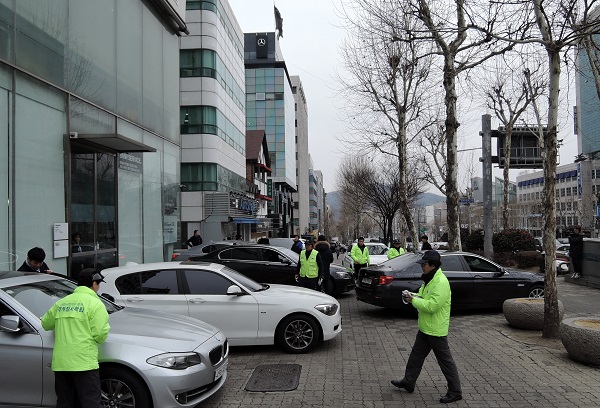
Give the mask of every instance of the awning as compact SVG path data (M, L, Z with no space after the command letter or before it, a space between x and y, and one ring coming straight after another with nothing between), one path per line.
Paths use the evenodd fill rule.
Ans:
M263 221L257 218L241 218L235 217L231 219L233 220L232 221L238 224L258 224L262 222Z
M255 194L255 198L264 200L268 201L272 201L273 199L271 197L260 194Z
M156 149L152 147L119 134L115 133L113 134L77 134L77 136L71 136L71 140L80 140L89 144L101 146L117 152L156 152Z

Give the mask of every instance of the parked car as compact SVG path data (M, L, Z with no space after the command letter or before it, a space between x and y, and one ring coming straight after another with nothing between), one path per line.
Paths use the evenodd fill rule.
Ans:
M500 308L505 299L523 297L544 297L544 275L505 268L482 256L466 252L440 252L443 272L449 280L452 293L452 310ZM415 262L422 258L422 253L408 253L378 266L373 266L361 269L357 281L356 294L357 300L383 307L397 309L407 309L413 306L402 303L401 292L405 289L416 293L422 284L422 273L420 265Z
M269 238L269 245L291 249L293 242L293 238ZM299 239L302 243L302 249L305 249L304 245L305 239L299 238Z
M227 378L228 344L225 335L213 326L192 318L117 306L105 299L101 298L109 314L110 331L106 341L99 348L99 359L103 406L148 408L195 407L221 388ZM39 318L58 300L72 293L77 286L69 280L56 275L16 272L0 272L0 370L3 374L0 384L0 406L52 407L56 405L53 374L50 364L55 333L44 331Z
M389 248L383 243L373 242L365 242L365 246L368 248L371 265L377 265L383 262L387 261L387 252ZM347 267L353 270L354 266L353 261L351 257L351 247L346 253L342 261L342 265Z
M289 353L307 353L320 342L332 339L341 332L341 316L337 300L330 296L313 290L283 285L270 285L258 283L224 265L202 262L164 262L160 263L137 264L132 263L122 267L105 269L102 273L106 282L102 284L102 291L113 297L116 303L122 305L134 305L145 309L160 310L194 317L219 327L227 337L230 345L265 345L278 343Z
M179 252L174 251L172 257L171 261L184 261L192 257L200 257L206 255L206 254L221 248L239 244L245 244L248 242L236 240L226 240L224 241L210 241L183 251Z
M238 245L219 249L201 258L190 257L190 260L201 260L207 262L213 262L226 265L238 272L258 282L291 285L298 285L295 279L299 258L298 254L287 248L257 244L249 244L247 245ZM330 268L330 274L329 279L324 286L326 294L337 295L354 289L355 283L352 277L352 271L344 267L331 263Z

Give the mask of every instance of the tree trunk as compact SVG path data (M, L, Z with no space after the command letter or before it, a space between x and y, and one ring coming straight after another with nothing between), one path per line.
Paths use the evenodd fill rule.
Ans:
M556 252L555 236L556 232L556 201L555 196L557 145L557 129L559 92L561 65L560 56L558 50L547 47L550 70L549 109L548 120L548 131L544 138L544 144L542 153L543 157L544 178L543 199L544 217L543 242L545 253L545 284L544 321L543 338L558 338L560 322L559 318L558 297L556 283L556 268L555 264Z
M457 100L456 89L456 73L454 67L454 58L450 55L446 55L444 61L444 78L443 83L445 91L446 119L445 123L447 139L447 173L445 178L447 197L446 201L447 207L448 237L449 250L461 250L461 244L458 211L459 194L457 186L457 130L460 125L458 121L456 104Z
M506 128L506 136L505 145L503 177L504 178L503 183L504 188L503 193L503 229L505 230L509 229L509 188L510 184L509 173L511 153L511 144L513 125L511 121Z

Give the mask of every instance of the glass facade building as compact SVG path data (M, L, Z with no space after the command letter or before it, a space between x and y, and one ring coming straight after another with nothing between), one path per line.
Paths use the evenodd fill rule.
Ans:
M28 249L37 246L45 249L49 266L56 272L74 275L83 267L106 268L130 261L147 262L169 259L179 224L179 190L178 33L187 30L180 17L148 1L127 1L59 0L48 2L29 0L0 0L0 142L5 148L0 149L0 218L0 265L5 269L19 268Z

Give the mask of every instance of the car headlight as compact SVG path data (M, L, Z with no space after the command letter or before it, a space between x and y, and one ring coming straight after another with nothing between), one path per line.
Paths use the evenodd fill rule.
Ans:
M148 358L146 362L152 365L171 369L180 370L196 365L201 364L200 356L196 353L190 352L185 353L165 353Z
M338 309L338 305L336 304L323 304L315 306L315 309L328 316L332 316L335 315Z
M342 271L335 271L334 273L337 278L346 279L350 279L351 277L351 276L348 272Z

